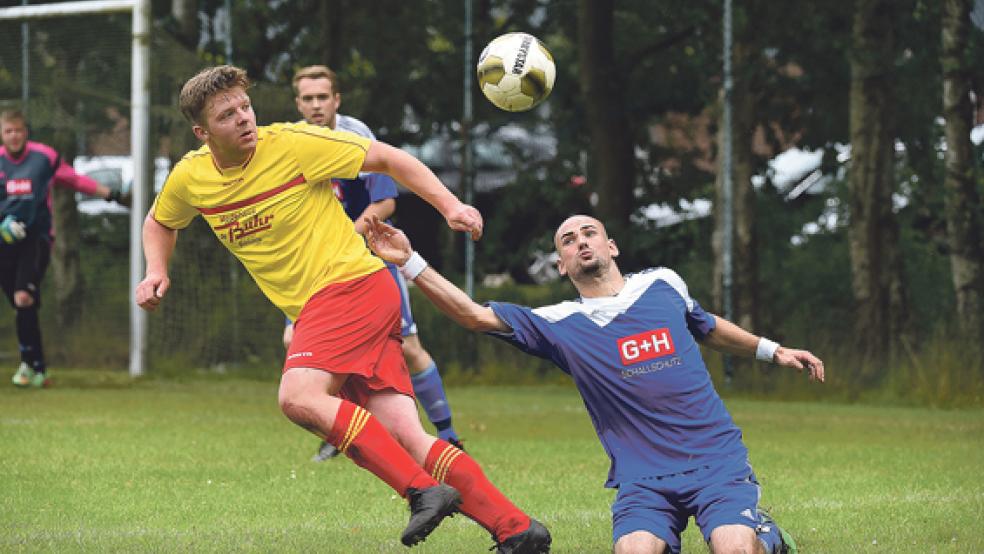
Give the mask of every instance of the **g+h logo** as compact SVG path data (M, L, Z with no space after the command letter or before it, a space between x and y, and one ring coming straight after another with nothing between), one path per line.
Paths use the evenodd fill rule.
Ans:
M654 358L666 356L675 353L675 347L668 328L661 328L618 339L618 347L623 365L632 365L647 361Z

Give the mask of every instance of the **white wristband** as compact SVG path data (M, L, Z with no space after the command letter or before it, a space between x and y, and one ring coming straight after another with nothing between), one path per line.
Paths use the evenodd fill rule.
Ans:
M420 273L424 271L428 265L425 259L418 253L415 250L404 265L400 266L400 271L404 278L411 281L417 278Z
M775 353L781 345L764 337L760 337L756 350L756 358L763 361L772 362L774 358Z

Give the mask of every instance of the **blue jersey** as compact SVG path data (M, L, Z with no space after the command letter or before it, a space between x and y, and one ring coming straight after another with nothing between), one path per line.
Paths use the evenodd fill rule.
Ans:
M612 297L586 298L535 309L504 303L489 303L492 310L513 329L511 333L489 333L511 343L529 353L548 359L572 376L611 464L606 486L617 487L621 483L687 471L727 457L748 455L741 434L714 388L696 342L714 330L715 320L690 297L685 282L674 271L662 267L627 276L623 291Z
M390 198L396 198L398 193L395 181L386 174L374 173L365 173L353 179L332 179L332 185L336 196L342 204L347 215L353 220L359 217L369 204Z
M389 175L374 173L360 173L356 179L332 179L332 185L336 196L340 201L350 219L356 220L370 204L399 196L395 181ZM356 118L336 113L335 129L354 133L372 139L376 139L368 126Z

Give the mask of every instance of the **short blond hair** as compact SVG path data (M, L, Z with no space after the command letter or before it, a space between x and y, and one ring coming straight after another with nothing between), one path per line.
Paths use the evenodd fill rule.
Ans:
M330 80L332 92L336 94L340 93L337 74L325 65L311 65L300 69L295 72L292 82L293 89L295 94L299 94L298 82L303 79L315 79L324 78Z
M26 117L23 112L17 109L8 109L0 112L0 122L4 123L8 123L14 121L19 121L26 125L27 121Z
M218 92L227 91L239 86L245 91L252 85L244 69L229 65L223 65L203 69L184 84L180 93L179 104L182 113L192 124L200 124L202 114L209 99Z

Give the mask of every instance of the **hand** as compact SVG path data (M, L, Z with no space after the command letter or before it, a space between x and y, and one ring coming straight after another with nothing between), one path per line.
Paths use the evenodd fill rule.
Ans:
M12 215L7 215L0 224L0 237L6 244L13 244L22 240L26 237L27 231L26 225L18 220Z
M378 216L372 215L364 219L367 226L365 237L372 252L385 261L396 264L401 266L405 264L412 254L412 247L409 240L402 231L379 220Z
M809 369L809 376L811 380L815 380L820 382L824 382L824 367L823 362L809 351L803 350L790 349L780 346L776 351L774 355L774 362L779 365L794 368L801 372L805 369Z
M446 215L447 224L450 228L457 231L464 231L469 232L473 241L477 241L482 236L483 228L483 220L479 211L471 205L460 203Z
M170 280L166 275L154 274L148 274L137 286L135 292L136 301L139 306L147 311L152 312L156 310L160 303L162 298L169 288L170 284Z
M125 193L117 189L113 189L115 190L111 190L106 198L106 201L115 202L123 206L130 207L132 200L130 193Z

